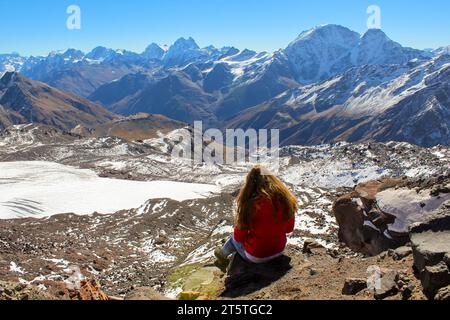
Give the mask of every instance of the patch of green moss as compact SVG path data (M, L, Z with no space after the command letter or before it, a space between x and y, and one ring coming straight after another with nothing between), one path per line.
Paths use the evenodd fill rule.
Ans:
M218 297L223 290L223 283L220 271L217 268L204 266L200 264L194 264L178 267L172 270L167 279L168 281L167 288L172 289L181 288L184 293L190 293L188 294L180 294L180 297L192 297L192 299L202 298L203 299L213 299Z
M185 282L189 275L202 268L204 266L201 264L188 264L190 265L186 265L175 267L177 268L172 269L167 277L167 289L170 289L183 288Z

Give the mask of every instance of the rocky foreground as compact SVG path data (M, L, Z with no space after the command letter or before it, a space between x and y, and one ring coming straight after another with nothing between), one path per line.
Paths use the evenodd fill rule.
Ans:
M169 198L155 199L112 213L101 212L78 216L76 211L37 218L32 211L15 219L0 219L0 299L330 299L449 299L449 269L449 168L450 150L445 147L426 149L403 143L373 144L341 144L310 147L285 147L280 150L280 176L298 196L301 205L285 256L269 265L254 267L235 259L227 275L212 267L212 250L231 234L233 219L233 202L240 184L251 164L235 166L204 166L192 167L169 158L172 143L169 136L133 142L115 138L85 138L46 127L30 125L10 128L0 133L0 160L13 164L18 161L42 161L68 167L89 169L106 179L120 179L130 181L146 181L165 180L215 184L221 191L208 197L177 201ZM14 189L20 179L20 175L0 180L0 184ZM22 199L20 205L44 210L31 199ZM0 194L0 207L10 205L15 199L3 199Z

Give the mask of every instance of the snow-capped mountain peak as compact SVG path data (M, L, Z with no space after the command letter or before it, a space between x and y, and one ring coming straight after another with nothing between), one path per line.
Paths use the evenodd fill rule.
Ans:
M423 51L404 47L390 39L381 29L370 29L361 36L357 33L339 25L325 25L311 29L300 34L298 38L287 47L284 51L297 75L297 80L301 83L305 84L324 80L342 72L354 66L361 66L369 64L374 64L378 65L387 64L405 64L414 59L422 60L430 58L430 54Z
M100 61L107 60L113 58L116 54L117 53L113 50L102 46L99 46L95 48L90 52L86 55L86 58L93 60L102 60Z
M82 59L84 56L85 55L84 52L81 51L76 49L71 48L67 50L62 54L63 58L72 59Z
M362 36L362 41L392 41L381 29L377 29L373 28L372 29L368 29Z
M167 51L159 45L155 43L151 43L145 50L142 54L145 58L150 59L161 59L165 53Z
M182 37L175 41L175 42L170 48L169 50L196 50L200 48L192 37L186 38Z
M427 57L427 54L422 51L409 48L403 47L398 43L392 40L380 29L369 29L362 37L357 47L352 50L351 57L351 61L353 65L378 64L404 64L413 59L423 59Z
M180 65L185 65L190 62L202 56L208 55L206 51L200 49L200 48L192 37L187 38L189 39L179 38L169 49L166 53L163 58L165 65L170 66Z
M337 41L344 36L356 37L357 33L345 27L339 25L333 24L327 24L321 25L308 30L301 33L291 45L292 45L301 41L304 41L312 39L317 39L322 38L323 40L332 39Z
M300 83L308 83L318 81L323 79L329 77L332 72L331 67L357 45L360 39L359 34L344 27L336 25L326 25L311 29L300 34L298 38L290 44L284 51L296 74Z

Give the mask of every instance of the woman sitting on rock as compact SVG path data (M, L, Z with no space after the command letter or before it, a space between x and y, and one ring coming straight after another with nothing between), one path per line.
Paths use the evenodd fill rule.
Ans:
M217 259L215 265L225 273L230 261L229 256L236 252L246 261L253 263L265 263L283 254L287 241L286 235L294 230L295 216L297 209L297 199L280 180L261 166L255 166L247 176L246 181L237 198L237 212L234 232L234 236L227 241L222 248L217 248L214 253Z

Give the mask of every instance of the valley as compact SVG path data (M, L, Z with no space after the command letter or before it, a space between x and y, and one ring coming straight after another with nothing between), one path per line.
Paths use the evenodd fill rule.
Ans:
M13 127L0 133L0 166L2 173L0 204L2 211L0 218L0 275L2 279L36 285L56 293L61 290L61 299L68 296L63 286L72 283L75 270L80 278L97 278L104 291L110 295L124 297L136 287L153 287L165 296L174 298L182 289L173 283L173 273L184 268L197 268L211 263L213 249L232 232L234 209L234 197L246 173L253 164L244 162L241 166L233 166L205 164L192 167L190 163L171 158L170 151L174 143L167 135L134 143L120 138L82 138L55 131L44 126L29 125ZM297 214L295 229L288 241L291 251L300 250L306 241L316 241L325 247L351 259L356 254L343 247L338 238L338 225L332 211L333 202L361 182L392 176L428 177L446 174L450 157L450 151L447 147L421 148L405 143L353 144L343 143L310 147L290 146L280 148L280 177L297 195L301 207Z

